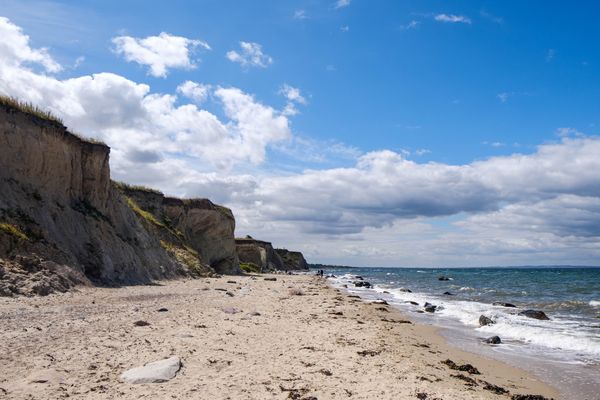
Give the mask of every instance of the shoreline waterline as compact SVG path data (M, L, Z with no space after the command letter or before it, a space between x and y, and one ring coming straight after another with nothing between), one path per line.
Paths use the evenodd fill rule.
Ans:
M588 309L575 320L586 321L587 325L583 333L576 331L566 331L564 327L579 328L570 319L566 319L564 312L549 312L552 321L539 321L523 317L517 313L528 305L521 298L517 307L509 308L482 303L482 298L489 300L495 298L484 294L472 293L483 288L464 286L463 276L450 269L444 269L445 277L440 270L406 269L386 269L355 268L327 270L330 273L337 274L331 285L369 300L382 299L417 322L436 327L439 333L451 345L468 352L497 360L530 372L546 383L556 386L565 398L596 399L600 390L600 347L595 347L595 341L600 339L593 336L594 320L588 317L594 313ZM464 295L460 297L447 291L445 296L440 288L450 288L454 292L460 290L471 291L471 297L478 297L478 302ZM477 320L480 315L490 316L497 324L480 327ZM494 345L484 343L485 339L498 334L502 339L502 344ZM373 287L357 287L353 285L357 275L365 282L373 283ZM562 339L563 343L553 344L554 348L542 347L542 340ZM523 333L547 334L538 341L527 340ZM417 278L424 282L429 292L410 279L428 274L429 280ZM426 301L438 307L434 313L423 312L423 306ZM594 300L575 302L578 306L594 307ZM437 279L442 277L449 278L442 282ZM514 337L510 337L511 327ZM519 340L519 333L524 339ZM500 287L500 291L508 289Z

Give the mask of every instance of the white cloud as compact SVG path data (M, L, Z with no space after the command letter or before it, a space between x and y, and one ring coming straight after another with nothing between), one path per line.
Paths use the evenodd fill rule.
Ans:
M339 29L343 32L349 32L350 29L348 25L344 25L346 26L343 26Z
M32 57L13 58L0 58L0 92L34 103L59 115L71 129L106 141L112 148L112 165L116 171L127 171L124 167L145 161L162 165L170 163L181 166L172 160L183 157L197 169L206 171L228 169L240 163L260 163L265 160L266 148L276 142L291 137L288 119L281 112L258 101L252 96L236 88L217 88L212 94L222 106L226 117L222 120L215 115L192 104L176 105L177 95L153 93L149 85L137 83L113 73L102 73L61 80L54 77L34 72L24 66L23 62L31 62ZM210 90L207 86L188 81L179 86L179 92L198 101L203 100ZM28 48L25 38L17 36L15 42L27 47L17 54L35 54L36 50ZM0 30L11 24L7 21L0 21ZM43 66L49 62L45 57L36 61ZM4 38L0 36L0 48L7 47ZM156 173L157 180L165 172Z
M554 49L548 49L547 53L546 54L546 62L550 62L551 61L555 58L556 54L556 50Z
M136 38L128 36L121 36L113 38L112 41L115 46L114 50L116 53L124 56L125 60L150 67L149 74L156 77L166 77L169 69L177 68L182 69L192 69L196 68L196 64L190 57L194 48L199 47L210 50L210 46L204 41L185 38L186 37L174 36L164 32L156 36L151 36L144 38Z
M296 104L306 105L307 103L306 99L302 95L300 89L291 86L287 84L285 84L280 87L279 94L283 95L287 99L287 103L285 108L283 112L285 116L286 115L295 115L299 113L296 107Z
M204 84L200 84L196 82L190 81L186 81L177 87L177 92L183 95L199 104L207 100L209 96L211 88L211 85Z
M61 71L62 67L50 56L45 48L36 49L32 49L29 44L30 37L22 33L21 28L17 26L5 17L0 17L0 53L0 59L2 63L13 66L19 66L23 64L30 65L36 64L40 65L48 72L53 73Z
M503 103L505 103L512 94L513 93L503 92L498 94L497 95L498 99Z
M241 52L239 52L232 50L226 53L226 57L231 61L239 64L245 67L249 66L265 68L274 62L270 56L263 53L261 45L257 43L240 41Z
M306 11L301 9L302 10L296 10L294 13L293 18L297 20L303 20L308 18Z
M404 25L401 25L400 28L402 30L407 30L416 29L420 24L420 22L416 20L411 20L408 24Z
M467 17L462 15L446 14L438 14L433 17L436 21L452 23L461 23L470 24L472 23L471 19Z
M334 7L337 9L343 8L349 6L351 2L351 0L337 0Z

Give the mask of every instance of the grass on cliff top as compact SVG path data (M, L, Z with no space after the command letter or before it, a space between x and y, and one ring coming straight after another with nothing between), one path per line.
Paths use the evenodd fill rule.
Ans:
M14 225L6 223L0 223L0 231L4 232L19 239L27 241L28 240L29 240L28 236L24 233L17 227Z
M163 193L158 190L144 186L138 185L133 185L123 182L116 181L112 181L115 187L120 190L123 191L137 191L156 194L162 195Z
M0 105L7 106L18 110L27 114L29 114L45 120L58 123L62 125L63 121L59 118L50 112L32 104L32 103L21 101L15 98L8 96L4 95L0 95Z

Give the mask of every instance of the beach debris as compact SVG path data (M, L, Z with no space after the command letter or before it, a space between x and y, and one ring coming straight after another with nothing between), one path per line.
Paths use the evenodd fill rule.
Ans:
M232 280L229 280L225 283L232 284L237 284L237 282Z
M432 313L436 311L437 307L436 305L431 304L427 302L424 305L424 310L427 312Z
M412 293L412 290L402 287L403 288L398 289L399 291L408 293Z
M228 291L227 290L226 295L227 295L231 297L234 297L234 294L232 292Z
M517 314L524 316L535 319L542 320L550 320L550 319L543 311L535 310L528 309L520 312Z
M156 311L158 312L168 312L168 309L166 308L161 308Z
M477 386L478 386L478 384L475 379L469 377L462 374L454 374L450 376L464 381L465 381L467 386L472 386L470 387Z
M430 398L428 393L423 392L418 392L416 395L416 397L420 400L443 400L441 399L436 397L434 398Z
M378 355L382 352L381 351L373 350L365 350L361 351L358 351L357 354L364 357L367 356L373 356Z
M512 395L511 400L553 400L540 395L533 395L529 394L525 395L519 394L516 394Z
M273 277L265 277L264 280L267 281L277 281L277 278Z
M150 323L146 321L142 320L139 320L134 322L134 325L139 327L148 326L150 325Z
M360 299L361 297L357 295L349 295L346 297L351 298L356 298Z
M479 325L482 326L493 325L495 322L490 318L486 316L482 315L479 318Z
M512 308L516 308L516 305L512 304L513 303L499 302L493 302L492 304L495 306L499 306Z
M371 288L372 286L370 282L366 281L357 281L353 282L354 286L357 287Z
M226 292L227 290L228 289L220 288L216 288L213 290Z
M334 311L329 313L332 315L336 315L341 316L343 315L343 312L341 311Z
M412 322L407 320L391 320L384 318L382 318L381 321L384 322L396 323L403 324L412 324Z
M490 383L482 380L479 382L483 385L483 389L486 390L490 391L498 395L502 395L510 392L508 390L504 388Z
M125 382L132 384L159 383L168 381L174 378L179 370L181 369L181 359L176 356L170 358L146 364L146 365L128 370L121 374L120 379Z
M478 375L481 373L475 367L470 364L466 364L460 365L456 364L453 360L447 359L441 362L451 369L469 373L470 374Z
M502 343L501 340L499 336L493 336L486 339L485 338L485 343L492 344L500 344Z
M450 279L450 278L445 276L442 276L438 277L438 280L441 281L449 281Z

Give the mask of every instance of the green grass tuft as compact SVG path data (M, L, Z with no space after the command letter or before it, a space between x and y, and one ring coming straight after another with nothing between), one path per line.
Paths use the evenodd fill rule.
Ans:
M29 237L24 233L17 227L14 225L6 223L0 223L0 231L4 232L19 239L27 241L29 240Z
M4 95L0 95L0 105L10 107L45 120L57 123L61 125L64 124L62 120L48 111L40 108L36 106L31 103L21 101L15 98Z
M142 218L152 224L158 227L164 228L168 228L161 222L152 214L140 208L138 204L132 199L130 197L124 196L129 207L137 214Z
M261 273L261 268L255 264L253 263L240 263L240 267L244 272L251 273Z
M158 190L151 188L139 185L134 185L128 184L124 182L112 181L114 186L118 189L122 191L138 191L156 194L162 195L163 193Z

